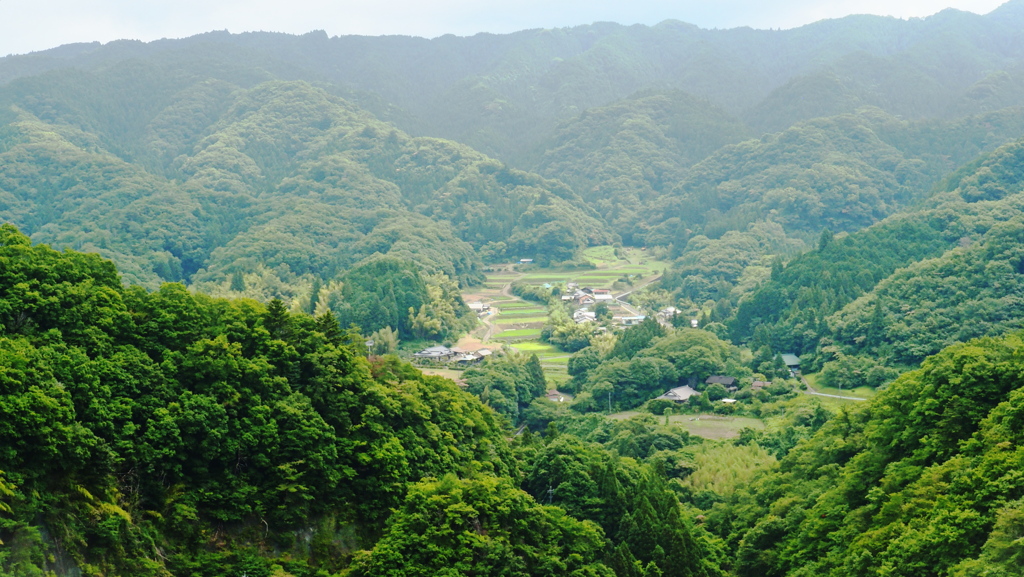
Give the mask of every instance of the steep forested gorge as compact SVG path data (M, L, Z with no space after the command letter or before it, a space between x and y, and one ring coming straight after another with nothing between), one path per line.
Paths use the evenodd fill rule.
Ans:
M984 16L950 10L912 21L858 15L784 31L702 29L672 20L651 27L610 24L437 39L215 32L181 40L74 45L0 59L0 242L0 575L388 575L759 576L850 575L998 577L1024 574L1020 364L1024 301L1024 2L1014 0ZM582 331L554 304L545 338L566 352L572 407L540 400L548 386L537 358L509 353L463 373L465 389L365 347L370 334L448 342L477 324L459 291L482 283L485 266L527 258L560 271L589 267L583 250L597 245L634 246L670 263L658 281L632 295L648 314L670 304L698 321L701 331L646 322L613 335ZM684 383L701 390L682 410L707 411L729 393L768 425L728 441L707 441L668 424L675 404L653 398ZM837 409L802 397L779 354L792 353L826 386L880 388L873 401ZM740 377L742 391L702 383L712 373ZM643 414L618 422L600 413L637 409ZM551 287L535 287L532 296L545 301Z

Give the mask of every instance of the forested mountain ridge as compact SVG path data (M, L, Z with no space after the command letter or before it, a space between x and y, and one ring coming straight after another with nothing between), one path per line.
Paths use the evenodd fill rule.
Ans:
M35 566L66 564L93 573L178 575L199 564L229 570L255 551L201 552L213 525L245 543L244 527L254 522L275 533L322 518L328 535L345 525L363 526L348 537L351 546L373 533L382 513L402 500L407 482L469 466L504 475L513 465L493 414L468 400L452 383L387 363L372 367L345 344L350 340L332 317L291 316L279 302L228 301L190 294L182 285L166 284L157 292L123 287L113 265L97 256L33 246L9 224L0 228L0 383L3 506L0 513L6 547L0 561L16 575L33 575ZM433 436L441 432L461 441L458 448ZM46 519L46 546L36 525L39 515ZM61 561L45 560L44 551L59 551Z
M189 67L201 55L206 69L231 82L230 75L253 86L257 79L280 78L330 82L358 97L361 104L409 133L455 139L511 163L542 141L554 123L652 87L679 89L708 100L760 130L781 130L796 121L848 112L868 104L914 118L969 114L993 109L991 103L1022 104L1000 70L1014 78L1023 53L1016 34L1024 25L1018 2L1011 2L983 17L950 9L928 18L907 21L863 15L824 21L791 30L706 30L671 20L652 27L603 23L556 30L533 30L504 35L484 34L463 38L448 35L431 40L407 37L329 37L321 32L299 36L259 33L238 35L216 32L185 39L69 46L0 60L0 83L69 67L85 71L112 70L138 60L161 64L169 71Z
M541 263L572 261L583 246L608 242L671 247L670 256L686 258L670 277L694 279L670 285L698 303L725 295L725 285L749 287L764 276L766 259L805 250L824 226L835 232L863 229L923 197L939 178L968 160L1022 134L1024 121L1016 91L1023 65L1014 30L1021 11L1012 2L985 17L954 11L909 21L864 16L825 21L790 31L705 30L671 21L652 27L607 24L466 38L342 37L212 33L182 40L72 46L0 60L2 121L27 115L91 150L108 152L133 166L132 175L156 194L116 220L165 221L171 212L181 224L138 227L130 247L75 231L86 219L66 214L62 233L40 234L22 213L54 211L24 204L24 188L3 215L41 241L94 250L118 260L128 279L154 287L162 280L187 280L219 293L236 270L247 269L249 297L286 296L297 302L314 287L374 252L392 252L464 282L480 277L465 240L486 260L539 255ZM545 178L514 171L460 145L409 137L360 108L415 134L453 137ZM326 94L301 96L267 88L274 79L311 81ZM368 148L366 157L331 146ZM355 249L350 259L335 249L343 243ZM429 255L417 251L425 246L446 247ZM782 131L749 139L765 129Z

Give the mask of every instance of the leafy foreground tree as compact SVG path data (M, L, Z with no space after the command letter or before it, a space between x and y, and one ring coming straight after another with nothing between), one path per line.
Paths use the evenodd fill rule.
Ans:
M10 225L0 226L0 542L0 575L40 575L47 571L87 575L324 575L344 569L354 551L374 546L391 512L403 503L408 489L421 479L484 470L506 483L516 468L498 416L446 379L425 376L392 356L369 361L353 347L332 316L291 315L277 300L267 307L250 300L228 301L191 293L179 284L164 284L156 293L122 285L114 265L96 256L34 245ZM562 557L544 541L535 546L544 556ZM559 521L573 528L579 521Z
M425 480L411 487L403 504L391 518L384 536L370 552L359 557L354 564L351 577L391 576L396 577L421 577L475 575L510 577L568 576L573 577L612 577L616 574L597 561L604 546L604 533L595 523L575 520L559 507L538 505L528 494L516 488L510 479L480 473L465 480L450 474L438 480Z

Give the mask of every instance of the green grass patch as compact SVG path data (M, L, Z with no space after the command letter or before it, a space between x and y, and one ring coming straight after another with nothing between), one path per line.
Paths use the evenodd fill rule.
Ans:
M425 374L440 376L453 380L457 380L461 379L463 375L463 371L450 369L432 368L424 368L420 370Z
M877 393L869 387L861 387L850 390L848 389L841 389L830 387L815 386L816 392L827 394L850 397L858 398L867 400L873 398Z
M586 259L598 266L604 264L617 262L619 260L615 253L614 247L610 245L602 245L600 246L590 247L584 250L583 255Z
M516 348L522 351L537 352L537 353L549 351L557 351L557 348L553 345L538 341L520 343L516 345Z
M861 387L853 389L840 389L821 385L819 379L820 374L809 374L804 376L811 388L820 393L865 399L871 399L878 393L870 387Z
M525 341L516 343L515 348L525 354L536 354L543 365L550 362L553 365L561 366L567 364L568 360L571 354L560 350L553 345L539 341Z

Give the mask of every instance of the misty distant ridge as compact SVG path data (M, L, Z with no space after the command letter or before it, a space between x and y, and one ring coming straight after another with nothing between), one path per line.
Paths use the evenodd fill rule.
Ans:
M1015 104L1016 81L971 92L975 84L1000 71L1017 79L1024 54L1024 2L1015 0L984 16L950 9L926 18L906 20L877 16L855 16L823 21L788 30L709 30L671 19L653 26L598 23L567 28L526 30L509 34L447 35L432 39L404 36L329 36L321 30L304 34L211 32L183 39L77 44L0 59L0 86L54 70L73 68L87 75L108 75L115 84L119 67L157 67L167 71L168 90L179 89L199 77L221 78L246 89L268 79L303 80L333 86L332 90L413 135L435 136L460 141L502 160L521 165L557 123L644 90L679 90L707 100L750 125L756 131L778 131L797 121L874 106L906 118L949 118L993 109L995 99L1002 106Z

